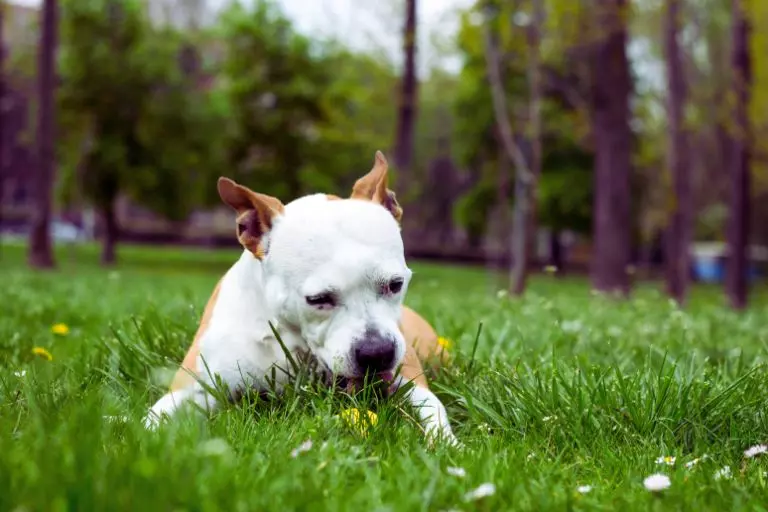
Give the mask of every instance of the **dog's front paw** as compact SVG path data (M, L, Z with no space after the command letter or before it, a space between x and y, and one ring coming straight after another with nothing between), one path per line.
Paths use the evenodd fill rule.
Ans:
M161 415L157 414L154 410L150 409L150 410L143 420L143 424L145 428L150 431L155 431L160 425L162 419Z
M426 430L426 435L428 446L435 447L441 444L450 447L450 448L463 449L464 445L456 438L449 426L445 425L434 425Z
M452 432L451 432L443 437L443 441L449 446L454 449L463 450L466 446L458 440Z
M149 410L143 420L144 427L148 430L153 431L157 430L163 421L169 417L176 408L172 394L167 394L157 401Z

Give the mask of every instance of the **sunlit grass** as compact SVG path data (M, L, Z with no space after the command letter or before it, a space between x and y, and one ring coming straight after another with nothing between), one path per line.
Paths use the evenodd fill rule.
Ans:
M537 277L526 299L498 298L499 282L481 269L458 269L413 263L414 279L407 302L421 312L452 345L454 364L433 375L433 387L448 406L454 428L466 450L429 449L402 401L356 403L308 385L290 391L282 401L252 399L205 420L191 413L153 434L143 431L141 418L171 376L193 336L201 310L218 277L237 256L237 251L123 248L120 267L106 271L97 266L97 248L60 248L58 272L35 273L25 270L21 248L4 246L0 258L0 398L0 510L362 510L482 510L615 509L762 510L768 500L768 454L745 459L744 450L768 440L768 301L764 290L756 291L751 310L740 315L727 311L719 289L696 289L690 309L681 312L651 285L640 286L630 302L614 303L591 295L584 280ZM348 407L376 409L376 422L362 433L342 420ZM670 477L670 488L651 494L643 479L657 472ZM480 498L470 492L491 483L496 493ZM731 478L715 477L726 466Z

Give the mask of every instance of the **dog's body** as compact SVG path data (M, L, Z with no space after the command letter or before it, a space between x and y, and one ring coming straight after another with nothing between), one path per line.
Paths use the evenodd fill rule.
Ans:
M429 389L422 370L422 361L437 362L443 358L436 333L424 319L402 304L411 273L405 263L399 227L401 212L392 192L387 189L387 165L379 152L373 170L357 182L349 200L319 194L303 197L284 206L276 199L253 192L224 178L219 181L219 195L238 212L238 237L246 250L219 282L207 304L193 342L171 386L171 390L153 406L145 421L154 427L163 415L171 415L184 402L190 401L210 410L218 404L206 389L217 375L228 387L233 396L247 387L265 391L271 384L283 385L290 376L274 367L289 369L289 362L269 323L275 328L285 348L297 356L310 355L330 374L354 384L373 373L396 387L413 380L414 385L408 392L428 435L455 441L442 403ZM399 376L394 380L394 371L400 367Z

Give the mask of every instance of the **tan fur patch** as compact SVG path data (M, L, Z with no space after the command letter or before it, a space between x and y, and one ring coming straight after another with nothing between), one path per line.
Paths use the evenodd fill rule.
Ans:
M181 368L177 371L170 387L171 391L182 389L190 385L194 382L194 377L190 374L197 374L198 370L197 365L197 358L200 351L199 342L210 322L214 307L217 301L221 285L220 279L206 305L198 328L194 337L193 342L186 355L182 363Z
M400 327L406 342L406 352L400 373L407 380L413 380L414 384L424 388L428 388L428 384L424 374L423 365L438 367L445 359L445 354L442 347L438 342L438 335L427 321L407 306L403 306L403 312Z

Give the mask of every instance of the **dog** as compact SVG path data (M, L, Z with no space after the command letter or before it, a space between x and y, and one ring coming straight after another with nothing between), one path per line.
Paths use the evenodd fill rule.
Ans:
M154 430L163 418L170 417L187 401L213 412L220 404L209 392L217 378L224 383L234 401L247 388L264 391L270 386L283 386L291 376L274 368L288 368L288 354L312 356L324 371L355 389L370 374L388 383L392 391L412 381L406 397L418 412L419 421L430 442L441 439L457 446L444 405L429 388L421 364L441 364L444 354L434 330L426 320L403 304L412 273L406 264L400 226L403 212L393 192L388 189L388 164L383 154L377 150L372 170L356 182L348 199L324 194L309 194L284 205L279 199L255 192L225 177L218 178L218 194L236 213L237 238L244 248L241 256L218 282L207 304L193 342L171 384L170 390L153 405L144 419L146 427Z

